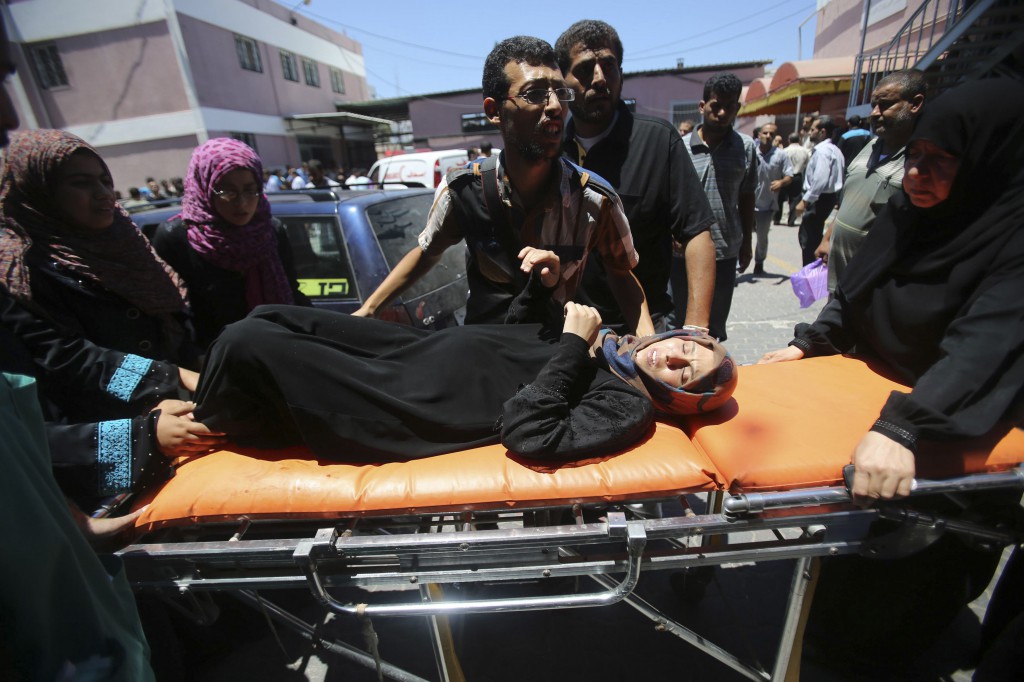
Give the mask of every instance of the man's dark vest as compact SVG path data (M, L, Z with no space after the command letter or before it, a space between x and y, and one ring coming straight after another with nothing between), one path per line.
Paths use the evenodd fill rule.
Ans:
M452 171L447 180L454 212L467 244L467 276L469 295L465 323L470 324L502 324L512 299L525 288L528 276L520 270L518 255L523 247L520 237L523 217L514 218L512 210L499 197L496 178L497 156L492 156L470 166ZM606 195L613 195L613 190L594 180L590 173L571 163L574 175L570 182L595 189ZM540 248L552 250L564 261L583 258L583 249L570 246L542 244Z

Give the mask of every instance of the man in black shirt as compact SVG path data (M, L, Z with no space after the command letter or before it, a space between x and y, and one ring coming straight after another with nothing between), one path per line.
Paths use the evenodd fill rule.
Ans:
M665 120L632 114L621 100L623 47L615 29L604 22L587 20L575 23L560 36L554 48L567 85L577 92L570 106L573 116L567 126L562 150L567 157L604 178L616 189L623 203L640 261L634 271L646 294L652 318L658 331L665 329L665 316L673 309L668 289L673 239L681 244L685 254L689 288L685 324L707 327L715 279L715 252L709 229L715 218L678 132ZM606 324L616 325L623 321L607 288L600 258L590 258L582 283L583 300L597 308Z

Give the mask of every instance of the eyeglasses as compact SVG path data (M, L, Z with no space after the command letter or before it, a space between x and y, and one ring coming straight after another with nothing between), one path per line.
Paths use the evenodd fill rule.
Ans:
M228 190L213 190L213 193L220 199L228 203L234 202L240 198L246 201L250 201L257 198L262 194L262 190L251 190L239 192Z
M569 88L544 89L538 88L526 91L517 95L507 97L507 99L512 100L519 98L532 105L545 105L553 92L558 101L563 102L573 101L575 98L575 91Z

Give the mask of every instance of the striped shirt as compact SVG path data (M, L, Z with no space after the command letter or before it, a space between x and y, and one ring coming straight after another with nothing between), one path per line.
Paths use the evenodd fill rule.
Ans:
M871 142L851 161L842 193L840 206L833 225L829 258L829 289L834 293L839 278L867 235L878 213L886 204L891 197L901 191L904 172L905 148L901 148L884 159L880 159L881 143L877 138Z
M683 138L698 176L701 180L716 220L711 229L712 237L716 251L716 261L738 257L744 233L739 210L739 197L743 194L752 194L756 193L758 174L757 145L752 138L732 130L712 151L699 136L699 128Z
M559 254L561 267L560 282L554 293L554 298L563 304L573 299L590 252L596 250L609 270L631 270L640 262L619 196L609 189L605 194L588 184L581 187L578 182L570 182L570 178L579 177L568 159L561 157L557 160L558 182L536 206L525 209L503 170L500 155L497 170L499 197L510 212L510 224L517 226L519 234L513 235L522 245L551 250ZM434 203L425 227L418 239L420 247L429 254L436 255L465 238L466 232L458 224L446 178L436 190ZM482 176L475 179L483 203ZM496 272L490 279L502 276Z

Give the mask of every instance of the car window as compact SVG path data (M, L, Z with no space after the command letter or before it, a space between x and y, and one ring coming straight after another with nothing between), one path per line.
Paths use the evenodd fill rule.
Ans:
M292 251L300 290L313 301L360 300L356 288L349 257L343 241L339 239L338 223L334 217L308 217L288 216L279 218L284 226Z
M372 226L386 260L391 270L417 243L417 237L424 227L433 201L433 195L428 193L389 200L375 204L367 209L367 216ZM464 249L457 246L448 249L438 264L403 293L404 300L413 299L440 288L460 278L465 270Z

